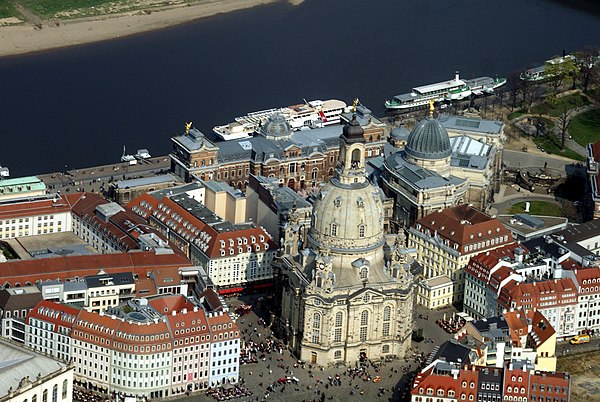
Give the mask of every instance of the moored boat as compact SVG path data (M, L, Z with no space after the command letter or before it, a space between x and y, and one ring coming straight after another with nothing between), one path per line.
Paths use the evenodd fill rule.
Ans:
M410 93L403 94L394 96L392 99L386 100L385 105L386 109L412 109L427 106L431 101L438 102L449 100L460 100L466 98L471 95L471 90L465 81L461 80L458 72L456 72L455 79L413 88Z
M281 108L275 108L249 113L244 116L235 118L235 121L225 125L213 127L213 132L220 138L226 141L250 137L270 116L277 113L283 115L293 130L299 130L309 128L313 128L340 123L340 116L345 110L347 106L345 102L334 99L322 101L321 100L305 101L301 104L293 105Z
M473 95L479 96L493 93L495 89L496 89L506 84L507 81L506 78L501 78L497 77L493 78L489 77L479 77L477 78L465 80L465 82L470 88Z

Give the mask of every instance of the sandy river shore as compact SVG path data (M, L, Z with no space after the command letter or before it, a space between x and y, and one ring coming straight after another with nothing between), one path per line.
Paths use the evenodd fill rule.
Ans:
M201 18L276 2L282 0L209 0L168 9L154 10L148 12L138 11L134 12L63 21L58 24L47 22L43 22L41 29L30 23L18 25L0 27L0 56L16 55L112 39L134 34L163 28L180 24ZM292 0L291 4L298 4L302 1Z

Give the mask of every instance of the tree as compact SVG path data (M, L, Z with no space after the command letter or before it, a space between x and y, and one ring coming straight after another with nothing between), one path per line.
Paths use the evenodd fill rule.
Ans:
M510 96L510 106L512 112L517 105L517 100L520 88L522 84L521 76L521 72L511 72L507 77L507 91Z
M557 105L560 109L560 113L556 119L555 126L557 131L557 135L561 142L561 150L565 150L565 145L569 124L570 126L571 119L574 113L574 109L568 107L566 103L563 102Z
M592 80L597 73L600 66L600 49L594 48L587 48L575 54L579 68L579 76L580 84L584 92L587 92L589 86Z
M549 79L549 83L555 92L563 85L574 84L575 79L579 74L579 66L574 56L569 55L562 57L558 57L548 61L545 64L544 75Z

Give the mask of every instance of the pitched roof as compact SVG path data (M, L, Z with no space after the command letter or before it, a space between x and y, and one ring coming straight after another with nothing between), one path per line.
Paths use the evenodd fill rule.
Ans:
M465 204L454 207L445 209L441 211L435 211L424 217L417 220L416 225L436 233L442 238L449 240L452 243L461 246L478 243L482 241L488 245L477 250L483 251L512 241L512 235L508 229L497 219L491 217ZM503 240L506 236L507 240Z
M241 224L235 225L228 222L223 222L218 218L211 216L200 218L181 206L181 201L177 202L169 197L164 197L159 200L147 193L132 201L129 205L134 212L145 219L155 219L168 227L172 232L177 234L188 242L196 244L204 254L211 258L229 257L248 252L259 252L276 249L276 244L262 227L258 227L253 224ZM189 197L184 197L186 202L191 202Z
M162 254L151 251L133 251L126 253L102 254L75 256L65 256L43 259L12 261L0 263L0 268L2 275L1 284L9 283L12 287L18 282L23 283L27 281L33 283L37 281L58 280L64 281L69 278L80 277L97 274L101 271L109 273L122 272L131 272L143 278L147 273L156 269L175 267L185 267L193 265L187 258L179 254Z

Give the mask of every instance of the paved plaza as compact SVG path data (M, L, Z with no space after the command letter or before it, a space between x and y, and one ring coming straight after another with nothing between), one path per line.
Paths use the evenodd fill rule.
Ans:
M364 367L353 366L323 367L299 363L295 357L279 343L272 335L267 323L260 325L268 316L267 306L258 302L260 295L235 299L228 299L232 312L243 303L253 306L251 312L237 319L245 345L272 345L272 352L256 352L258 362L240 365L240 385L251 391L253 395L233 399L237 401L338 401L346 400L397 401L408 400L411 381L424 358L438 345L453 337L438 326L435 321L445 315L449 318L456 310L450 308L433 312L416 307L415 328L422 328L425 339L418 343L414 342L410 357L400 360L367 363ZM217 399L203 392L175 399L181 401L208 401ZM282 383L286 377L298 380L288 383Z

